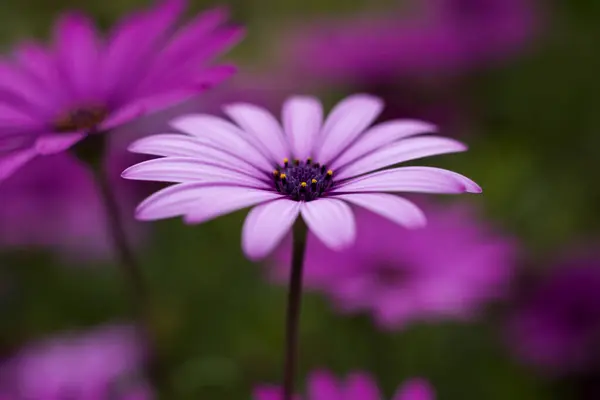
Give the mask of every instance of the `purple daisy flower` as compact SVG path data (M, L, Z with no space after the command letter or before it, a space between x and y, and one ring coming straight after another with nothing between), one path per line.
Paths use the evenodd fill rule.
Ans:
M305 283L307 288L327 295L339 311L346 313L366 312L371 313L380 327L387 329L400 329L412 322L470 318L477 313L485 302L498 298L507 292L513 275L515 250L513 240L497 235L487 226L475 218L473 210L461 205L449 208L428 205L423 208L428 216L428 226L418 230L408 230L368 211L356 210L358 236L355 245L343 252L335 252L322 245L312 234L308 238L305 265ZM279 260L273 269L274 279L281 282L288 273L290 252L286 245L278 255ZM431 250L432 243L436 251Z
M527 363L551 373L578 372L592 366L597 366L600 344L600 259L596 256L582 256L565 261L533 287L529 289L523 303L512 318L509 325L509 340L511 348Z
M140 371L144 357L144 352L137 339L133 328L126 326L109 326L85 333L69 333L33 344L0 365L0 382L1 390L10 400L31 399L57 400L68 398L99 400L118 394L116 398L124 400L143 399L148 400L153 398L142 382L137 382L136 376Z
M53 43L48 47L34 42L16 47L12 59L0 61L0 153L11 153L0 159L0 179L5 178L21 166L38 155L54 154L68 149L88 135L101 133L153 111L187 99L230 76L235 71L231 65L208 66L210 60L240 40L243 32L239 27L223 26L228 14L220 8L199 15L187 25L176 31L173 27L185 8L185 0L165 0L150 9L133 13L119 22L111 31L106 39L102 38L90 18L75 12L64 14L56 24Z
M366 373L358 372L348 375L345 381L341 382L332 374L326 371L315 371L308 378L306 397L296 396L294 400L378 400L382 399L378 386L370 375ZM434 390L428 382L419 378L413 378L404 383L396 392L391 400L435 400L435 395ZM262 386L255 389L254 393L253 400L282 400L281 389L273 386Z
M529 42L536 32L538 23L535 8L531 0L435 0L426 2L414 2L406 15L371 15L355 17L344 20L325 20L300 29L289 36L282 51L289 66L300 74L320 77L328 81L380 81L401 76L438 76L458 73L486 62L498 60L518 52Z
M178 183L152 195L137 207L137 219L154 220L182 215L188 224L200 223L239 209L255 206L246 219L242 233L242 247L249 258L258 259L268 255L285 235L300 215L312 232L331 249L343 249L355 241L356 227L350 204L359 205L407 227L424 226L425 217L417 206L405 199L386 192L463 193L480 193L480 187L468 178L444 169L417 166L383 169L399 163L423 157L467 150L463 144L451 139L429 135L417 136L435 130L430 124L411 120L394 120L368 128L383 109L383 103L376 97L360 94L348 97L336 105L324 122L322 104L316 98L299 96L288 99L282 107L282 125L267 110L246 103L230 104L223 109L238 125L214 116L198 114L179 117L171 122L172 126L186 134L166 134L147 137L131 144L130 151L164 157L135 165L124 171L123 176L128 179L174 182Z
M9 248L22 248L37 247L51 250L76 260L89 259L102 259L113 254L107 223L106 211L93 176L87 167L69 154L61 153L38 158L25 165L19 173L8 178L1 183L0 210L0 247ZM105 162L107 173L118 197L119 204L123 215L130 215L136 204L148 190L135 185L129 185L120 178L120 172L128 166L140 160L121 148L113 150L112 145ZM129 237L138 244L143 241L145 229L131 217L125 220L125 229Z

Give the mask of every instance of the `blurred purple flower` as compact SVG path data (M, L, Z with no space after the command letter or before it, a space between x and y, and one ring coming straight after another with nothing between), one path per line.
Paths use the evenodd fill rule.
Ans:
M326 371L316 371L309 376L308 380L306 396L296 396L294 400L381 400L382 398L378 386L369 374L359 372L350 374L345 381L341 382L333 375ZM428 382L422 379L417 378L413 378L404 383L397 391L391 400L435 400L434 390ZM274 386L262 386L255 389L254 393L253 400L281 400L281 389Z
M14 175L0 183L0 248L18 248L39 247L54 251L75 261L84 260L110 258L113 249L108 232L106 211L99 195L99 189L89 168L70 154L63 153L38 158L24 166L18 175ZM105 165L111 184L115 189L122 215L131 216L136 204L148 190L141 185L128 183L119 177L122 170L140 159L125 151L124 146L111 146L105 160ZM130 239L137 244L142 242L144 235L141 225L131 217L123 219L126 223L125 229Z
M222 26L228 17L223 9L216 9L200 15L185 27L175 31L174 26L185 7L185 0L165 0L148 10L136 12L121 20L104 41L89 18L79 13L67 13L56 23L53 45L46 47L34 42L22 45L14 51L13 60L0 61L0 153L11 153L0 160L0 181L38 155L54 154L66 150L89 134L101 133L145 114L185 100L230 76L234 71L233 67L224 65L213 67L207 65L211 59L240 40L243 32L239 27Z
M358 237L353 247L343 252L330 251L309 234L305 266L305 287L325 294L333 301L339 311L346 313L365 311L372 314L377 323L384 329L400 329L410 322L471 318L485 302L497 298L504 294L512 277L515 250L513 241L490 232L489 227L476 220L471 209L454 206L449 209L430 205L424 208L429 221L423 229L407 230L369 212L356 212ZM289 262L289 249L283 248L273 273L276 280L286 281Z
M148 400L153 398L142 382L137 382L144 358L144 351L132 328L125 326L108 326L84 334L70 333L33 344L15 356L5 361L0 368L0 380L1 390L12 400L28 399L59 400L69 398L91 400L107 399L112 392L119 397L109 397L124 400L133 399Z
M359 82L387 81L398 76L431 76L435 77L451 75L485 62L494 61L515 53L524 47L535 33L537 26L536 12L531 0L434 0L425 2L412 2L406 15L372 15L356 17L345 20L328 20L301 28L285 42L284 59L289 60L289 66L299 73L325 80Z
M338 103L324 121L321 101L309 96L293 96L283 104L282 124L264 108L245 103L228 104L223 109L237 125L219 117L203 114L185 115L172 121L170 125L186 134L165 134L146 137L133 143L129 149L137 153L162 156L133 166L123 172L123 177L134 180L172 182L178 183L151 195L137 207L136 217L141 220L154 220L183 215L186 223L197 224L240 209L255 206L246 218L242 233L242 246L249 259L260 259L269 254L283 238L300 215L314 234L330 248L342 248L352 244L357 233L350 204L360 205L407 227L418 227L424 224L424 215L412 202L387 192L457 193L481 193L481 188L471 180L459 174L443 169L428 167L405 167L381 170L394 164L429 156L466 151L466 145L451 139L421 134L435 130L430 124L408 120L396 120L370 127L383 108L381 100L372 96L360 94L347 97Z
M529 288L523 304L513 317L509 325L509 344L525 363L537 366L550 373L558 373L575 371L597 365L600 354L600 258L587 256L574 258L564 262L546 276L534 288Z

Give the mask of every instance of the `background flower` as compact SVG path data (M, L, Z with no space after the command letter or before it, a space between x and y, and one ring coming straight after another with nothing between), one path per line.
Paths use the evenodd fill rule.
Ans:
M345 251L338 252L328 249L309 235L305 272L306 287L327 296L341 312L368 312L382 328L391 329L404 328L408 323L471 318L481 312L485 303L506 295L515 267L515 247L512 239L498 235L483 221L479 220L474 211L463 205L448 208L429 204L423 208L429 222L424 228L409 230L367 211L356 211L358 237L354 246ZM273 272L275 279L286 282L290 250L286 245L281 251Z
M366 373L356 372L348 375L345 380L338 380L332 373L325 371L315 371L308 377L306 397L297 396L297 400L314 400L378 400L382 399L381 394L373 378ZM432 388L429 383L421 379L414 378L405 382L397 391L392 400L434 400L435 396ZM254 400L281 400L281 389L273 386L258 387L254 392Z
M553 267L551 272L523 295L523 300L513 316L509 326L509 345L524 362L538 367L544 371L554 373L565 373L580 372L590 368L597 368L600 342L600 259L596 256L585 256L575 255Z
M102 399L114 391L118 391L121 380L134 379L136 373L139 373L143 360L143 349L132 328L125 326L109 326L85 333L65 333L58 337L44 340L30 345L18 354L5 361L0 368L0 382L3 392L11 394L12 398L19 399L23 398L56 400L71 396L78 399Z
M334 370L341 378L348 370L365 370L375 375L381 389L389 399L399 382L410 376L430 377L440 399L510 400L597 399L599 395L580 396L570 389L581 386L580 374L589 373L588 366L568 374L542 374L534 367L523 366L514 341L505 342L506 316L522 306L539 281L554 270L555 255L568 245L600 238L600 185L596 176L600 135L598 134L600 3L595 1L520 1L532 13L509 18L517 37L513 44L497 47L486 27L494 27L490 17L470 18L469 9L435 1L346 1L221 0L250 34L226 56L241 71L223 83L201 94L185 113L220 113L220 90L241 88L243 93L233 93L225 102L245 101L262 105L278 115L283 99L294 93L310 93L322 99L327 109L334 101L354 92L373 93L385 98L386 108L380 119L418 117L438 124L442 136L472 134L465 140L471 151L430 160L440 167L467 173L486 190L483 196L473 196L480 225L499 224L508 237L519 242L519 260L509 292L524 295L523 303L509 296L479 310L468 322L416 323L398 331L380 330L368 313L338 314L327 296L311 293L303 298L300 370L302 377L316 365ZM281 377L282 324L286 290L264 278L264 270L246 259L239 244L244 210L192 228L172 219L143 225L145 246L136 249L153 301L153 318L175 399L247 400L256 382L279 383ZM41 338L69 328L92 326L122 318L130 312L120 275L110 259L99 262L107 268L64 268L65 260L26 250L0 247L0 356L15 354L27 338ZM434 32L444 19L439 12L453 13L455 30L478 32L469 36L479 47L485 40L491 45L448 64L439 48L424 46L418 50L430 58L407 58L381 63L382 72L368 74L359 70L361 64L377 65L358 55L356 66L346 62L343 69L319 78L310 64L321 64L319 57L297 54L306 68L293 68L293 58L285 59L297 49L288 41L290 30L298 29L309 39L323 28L311 29L322 21L349 32L353 21L379 21L358 34L376 33L421 18L423 31ZM59 15L74 6L86 11L103 32L130 11L154 4L146 0L4 0L0 15L0 48L8 61L23 39L36 38L51 44L51 28ZM368 55L370 43L358 37L344 48ZM400 36L406 49L396 45L392 54L416 55L408 36ZM216 4L207 0L190 1L188 16ZM175 133L171 128L144 129L144 133ZM77 260L79 266L99 263L95 258ZM511 1L494 1L497 6L516 9ZM0 199L9 194L0 185ZM438 9L437 15L418 6ZM519 20L531 26L521 31ZM503 41L510 37L503 34L494 40ZM338 46L326 48L336 55ZM490 14L502 19L502 11Z
M180 30L174 31L174 25L184 10L185 0L160 0L155 7L132 14L118 23L105 40L100 37L92 20L79 13L65 13L56 24L52 45L47 47L36 43L27 43L15 48L12 61L4 61L0 66L0 89L4 94L0 101L2 115L0 126L0 151L3 138L7 152L15 148L24 148L0 159L0 179L5 178L37 155L54 154L67 149L89 134L101 133L146 114L189 98L223 80L235 71L231 66L210 67L207 62L242 38L242 30L237 27L222 27L228 16L224 10L216 9L200 15Z
M285 59L291 68L304 76L336 81L388 81L401 77L446 76L465 72L486 62L503 59L523 49L533 37L537 26L537 16L532 0L433 0L428 2L408 1L404 8L395 12L365 13L348 17L321 19L298 27L282 45Z

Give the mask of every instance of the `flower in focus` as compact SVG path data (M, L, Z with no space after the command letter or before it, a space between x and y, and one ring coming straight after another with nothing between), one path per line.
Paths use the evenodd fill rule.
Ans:
M426 2L412 2L406 15L374 15L355 17L349 20L326 20L292 33L285 43L284 56L291 68L312 77L318 77L328 81L388 81L399 76L435 76L453 74L478 65L485 61L494 61L515 53L522 49L536 31L537 22L532 0L434 0Z
M69 148L89 135L103 132L143 115L184 100L230 76L235 70L230 66L208 66L209 61L241 38L242 29L223 25L228 15L224 10L216 9L200 15L181 29L174 31L174 26L184 9L185 0L165 0L151 9L137 12L121 20L103 41L90 18L75 12L64 14L56 24L52 45L46 47L37 43L27 43L15 48L12 59L0 61L0 90L3 94L0 104L0 154L6 154L0 160L0 179L5 178L36 156L58 153Z
M223 109L238 125L214 116L198 114L178 117L170 125L186 134L168 134L149 136L133 143L130 151L164 157L134 165L123 172L123 177L129 179L174 182L178 183L152 195L138 206L136 216L142 220L154 220L182 215L188 224L200 223L239 209L254 206L245 221L242 233L242 248L251 259L259 259L269 254L282 239L300 215L313 233L330 248L341 249L353 244L356 234L356 227L350 204L356 204L408 227L424 226L425 217L417 206L405 199L386 192L462 193L466 192L479 193L481 188L468 178L447 170L429 167L405 167L382 170L397 163L433 155L463 151L467 148L456 140L421 134L435 130L430 124L409 120L393 120L368 128L381 112L384 103L370 95L353 95L338 103L324 122L321 103L316 98L299 96L290 98L284 103L282 113L283 127L267 110L245 103L230 104Z
M25 399L103 399L108 398L148 400L152 398L142 382L137 382L144 358L143 351L132 328L125 326L108 326L83 334L66 334L60 337L45 340L31 345L2 364L0 368L0 389L10 400Z
M475 219L472 211L464 206L448 208L430 205L424 208L428 218L428 226L417 230L408 230L372 213L361 210L356 212L358 238L350 249L340 252L331 251L312 236L308 237L305 265L305 284L307 288L324 294L332 300L338 310L345 313L366 312L371 313L380 327L387 329L399 329L412 322L468 318L473 316L485 302L499 297L506 292L512 276L515 251L512 240L493 234L489 228ZM289 267L289 249L285 245L278 257L273 273L275 280L283 281Z
M527 363L538 367L551 373L569 372L583 369L597 364L600 333L600 258L587 256L574 258L560 265L534 287L529 289L522 305L514 315L509 325L509 340L511 348Z
M367 373L354 373L349 375L345 381L341 382L334 376L330 373L326 371L315 371L308 378L306 396L302 397L298 396L294 400L381 400L382 398L379 390L373 379ZM409 380L399 387L392 400L435 400L435 395L433 389L427 381L418 378L414 378ZM253 400L281 400L281 389L273 386L262 386L255 389L254 393Z

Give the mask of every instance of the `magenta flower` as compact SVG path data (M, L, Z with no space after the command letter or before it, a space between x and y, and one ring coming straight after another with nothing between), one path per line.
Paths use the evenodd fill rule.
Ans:
M423 209L428 216L428 225L422 229L409 230L367 211L356 211L358 237L354 245L346 251L335 252L322 245L313 235L309 235L305 264L305 285L307 289L322 293L332 300L338 310L345 313L368 312L383 329L399 329L412 322L470 318L479 311L484 303L505 294L510 284L514 267L515 248L512 240L493 233L490 228L477 220L470 209L454 206L449 209L439 206L428 206ZM284 281L289 267L289 247L284 247L278 254L279 259L273 272L276 281Z
M597 365L600 333L600 258L585 256L570 259L560 265L532 288L528 289L524 302L512 318L509 325L509 345L523 361L551 373L577 372Z
M314 234L330 248L340 249L353 244L356 234L354 216L349 204L356 204L388 218L399 224L414 227L422 226L425 221L423 214L412 202L386 192L461 193L467 192L480 193L480 187L468 178L450 171L429 167L406 167L380 170L398 163L432 155L464 151L466 147L455 140L434 136L416 136L435 129L430 125L419 121L395 120L368 128L384 107L380 99L367 95L353 95L340 102L323 122L322 103L311 97L292 97L284 103L282 114L283 126L265 109L242 103L228 105L223 109L238 125L210 115L188 115L173 120L171 126L187 134L168 134L152 136L137 141L129 148L134 152L164 156L132 166L123 173L123 177L130 179L175 182L179 183L153 194L138 206L137 219L152 220L182 215L187 223L200 223L233 211L256 205L246 219L242 234L242 248L251 259L263 258L277 245L300 215Z
M356 373L350 374L344 382L340 382L330 373L326 371L315 371L308 378L306 397L297 396L294 400L381 400L382 396L374 380L367 373ZM434 390L427 381L417 378L413 378L404 383L397 391L392 399L395 400L435 400ZM281 389L273 386L262 386L255 389L254 393L253 400L281 400Z
M113 255L112 247L107 226L106 211L99 195L99 191L91 171L80 161L68 154L63 153L38 158L23 167L19 174L11 176L1 183L0 210L0 247L11 249L37 247L51 250L75 260L104 259ZM129 185L120 178L121 169L133 164L136 157L122 149L112 147L106 158L106 167L111 183L115 189L123 215L130 215L136 204L148 190L135 185ZM144 229L132 218L126 218L125 228L131 240L138 244L143 241Z
M441 76L458 73L486 62L495 61L520 52L535 34L538 23L535 9L531 0L433 0L425 2L414 1L405 15L394 14L360 16L346 19L321 21L292 33L282 49L283 57L296 72L312 77L319 77L325 80L360 82L384 81L401 76Z
M241 39L242 31L239 27L222 27L228 14L220 8L200 15L181 29L174 31L174 26L184 9L185 0L164 0L151 9L137 12L125 18L114 27L106 39L101 38L92 21L81 13L69 13L62 16L56 25L52 44L48 47L35 43L24 43L14 51L12 59L0 62L0 153L18 149L0 160L0 179L5 178L34 157L64 151L90 134L101 133L143 115L189 98L234 73L233 67L224 65L213 67L207 65L211 59Z
M33 344L12 358L4 362L0 369L0 383L2 391L10 400L29 399L57 400L68 398L99 400L108 398L109 394L118 395L117 399L152 399L142 382L135 382L135 376L140 373L144 355L133 329L125 326L108 326L83 334L72 333ZM133 387L122 393L118 390L122 388Z

